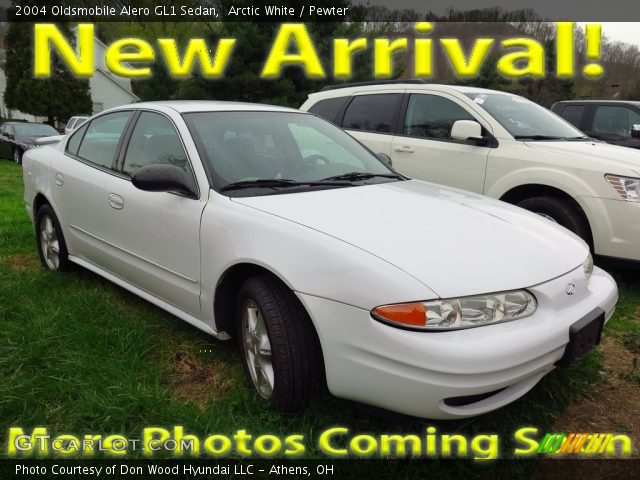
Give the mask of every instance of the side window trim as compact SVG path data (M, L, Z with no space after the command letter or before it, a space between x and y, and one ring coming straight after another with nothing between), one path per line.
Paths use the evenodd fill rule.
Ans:
M586 133L593 132L593 125L595 117L595 106L590 103L585 103L585 110L583 126L582 131Z
M115 169L115 174L131 182L131 178L123 172L125 157L130 144L131 139L134 130L142 113L146 112L160 115L168 120L174 129L179 139L186 158L190 173L197 189L197 198L200 199L201 195L201 190L195 172L193 164L181 134L174 121L167 115L163 112L147 109L137 109L131 119L130 123L127 127L125 134L121 137L122 143L118 152Z
M121 143L119 144L117 153L115 161L114 171L120 176L125 178L129 178L123 172L124 159L129 145L130 139L141 114L142 110L136 110L132 116L129 123L126 128L124 133L121 138Z
M336 118L336 125L337 125L341 128L343 128L343 124L345 113L348 107L351 103L353 101L354 95L351 95L343 105L338 113L337 117Z
M114 157L110 168L97 164L81 157L80 156L69 151L68 146L71 137L79 132L79 129L74 131L66 142L64 152L65 155L89 166L113 175L118 175L116 167L122 145L123 138L126 134L131 125L131 122L136 113L136 109L122 109L124 110L109 111L88 120L83 123L82 127L87 127L82 135L78 148L78 153L84 140L84 136L93 122L99 118L110 114L124 112L132 112L126 123L115 150Z

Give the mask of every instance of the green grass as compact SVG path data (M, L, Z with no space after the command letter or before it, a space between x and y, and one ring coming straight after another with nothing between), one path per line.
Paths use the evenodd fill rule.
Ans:
M439 433L500 433L502 457L510 455L514 430L531 424L546 432L569 401L585 393L599 377L601 359L597 351L571 369L554 371L522 399L494 413L470 420L451 422L425 422L375 416L348 402L327 396L319 399L298 415L281 416L264 409L245 384L233 345L214 339L80 267L69 274L44 273L36 262L34 236L22 199L21 168L8 162L0 161L0 456L6 455L6 435L10 426L47 426L52 433L121 433L133 438L139 437L143 427L183 425L188 432L204 436L215 433L230 434L242 428L255 435L270 433L284 436L298 432L306 437L307 457L328 459L315 448L316 436L324 429L341 424L353 432L423 434L427 425L436 426ZM478 469L497 476L497 463L485 467L463 462L398 463L360 462L360 477L402 476L423 477L428 470L446 465L454 477L468 476ZM640 327L634 320L640 300L640 282L632 275L618 276L621 296L618 312L607 328L607 334L637 335ZM194 380L198 388L211 391L200 404L185 400L184 383ZM510 461L508 477L530 472L530 467ZM190 375L189 367L214 376ZM186 358L187 374L179 375Z

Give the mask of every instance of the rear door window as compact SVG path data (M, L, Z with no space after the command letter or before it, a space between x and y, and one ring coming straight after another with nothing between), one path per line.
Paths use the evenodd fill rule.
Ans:
M95 119L88 124L83 137L76 155L81 158L95 165L106 168L112 168L113 163L119 142L128 121L131 115L131 111L121 111L104 115Z
M394 127L394 123L400 104L402 96L399 92L391 94L372 94L355 96L346 109L342 126L346 129L370 131L370 132L393 133Z

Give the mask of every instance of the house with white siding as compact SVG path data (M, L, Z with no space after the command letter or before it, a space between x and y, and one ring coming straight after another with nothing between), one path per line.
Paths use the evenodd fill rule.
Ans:
M94 114L113 107L136 102L140 100L133 92L130 79L117 76L110 72L105 63L105 54L107 46L94 36L94 58L95 64L93 77L89 79L92 104L92 112L77 112L78 115ZM4 93L6 89L6 77L3 66L5 58L4 41L4 33L7 27L7 23L1 23L0 28L1 39L0 44L0 117L7 119L21 120L41 122L47 119L43 117L38 117L15 110L9 110L4 103Z

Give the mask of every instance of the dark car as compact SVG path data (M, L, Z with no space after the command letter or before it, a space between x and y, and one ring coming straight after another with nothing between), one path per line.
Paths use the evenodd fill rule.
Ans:
M640 149L640 101L608 101L590 100L588 101L563 101L555 103L551 108L552 111L561 116L589 136L613 144Z
M48 124L21 122L6 122L0 126L0 157L13 159L16 163L20 164L23 152L36 146L36 138L60 135L58 131Z

